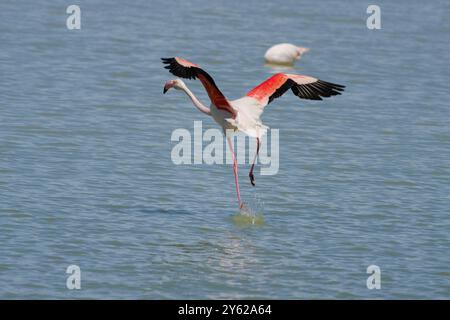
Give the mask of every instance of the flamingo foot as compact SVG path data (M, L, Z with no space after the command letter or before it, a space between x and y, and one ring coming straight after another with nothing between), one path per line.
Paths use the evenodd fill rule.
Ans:
M249 175L250 181L253 187L254 185L255 187L255 180L253 172L250 172Z

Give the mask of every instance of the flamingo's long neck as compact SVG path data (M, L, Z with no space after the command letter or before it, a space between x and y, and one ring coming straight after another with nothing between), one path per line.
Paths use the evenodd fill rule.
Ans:
M208 115L211 115L210 109L201 103L189 89L185 84L182 88L183 90L188 96L192 101L196 108L200 111Z

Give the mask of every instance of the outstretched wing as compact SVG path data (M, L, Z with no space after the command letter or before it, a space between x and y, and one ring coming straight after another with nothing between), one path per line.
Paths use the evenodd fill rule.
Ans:
M297 96L304 99L317 100L322 100L322 97L329 97L342 94L340 92L344 90L345 86L323 81L312 77L301 75L278 73L269 78L246 94L246 96L256 99L260 104L265 105L269 104L272 100L281 96L289 89Z
M162 62L167 65L164 67L167 69L174 75L182 78L189 79L194 79L198 78L201 82L207 92L210 99L215 106L220 109L226 110L234 115L235 112L228 101L217 86L211 76L199 66L186 60L179 57L175 57L173 58L162 58Z

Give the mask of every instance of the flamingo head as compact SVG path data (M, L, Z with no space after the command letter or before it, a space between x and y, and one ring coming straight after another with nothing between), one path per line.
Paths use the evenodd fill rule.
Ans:
M169 89L174 88L178 90L182 90L184 83L182 80L178 79L173 79L175 80L169 80L165 83L163 91L164 95Z
M302 47L297 47L297 54L296 58L297 60L301 58L302 54L303 54L309 51L311 49Z

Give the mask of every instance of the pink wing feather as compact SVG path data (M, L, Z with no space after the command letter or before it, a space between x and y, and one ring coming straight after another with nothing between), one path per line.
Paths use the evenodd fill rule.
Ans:
M279 73L272 76L247 93L246 96L256 99L260 104L265 105L269 104L274 99L279 97L289 89L291 89L295 95L303 99L318 100L322 100L322 97L328 97L341 94L340 91L344 90L345 86L340 85L320 80L309 76L291 74Z

